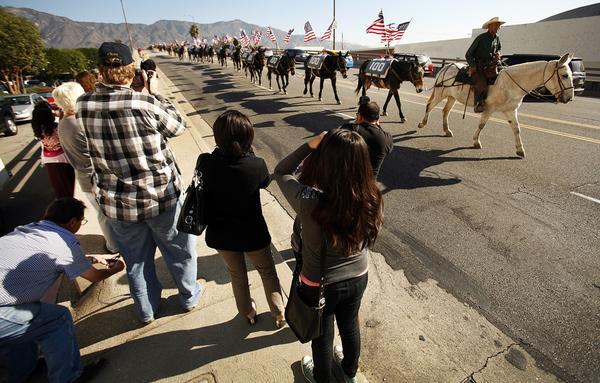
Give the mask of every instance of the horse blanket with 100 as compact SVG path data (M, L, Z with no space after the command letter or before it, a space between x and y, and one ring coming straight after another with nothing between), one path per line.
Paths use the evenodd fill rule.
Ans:
M249 54L249 52L242 52L241 57L242 61L245 61L247 57Z
M386 77L394 61L395 63L396 59L372 59L369 63L364 70L365 75L372 77L382 78Z
M276 68L282 56L276 55L274 55L270 57L267 63L267 66L270 68Z
M320 70L328 55L326 54L317 54L319 55L314 55L310 57L307 63L307 68L316 70Z

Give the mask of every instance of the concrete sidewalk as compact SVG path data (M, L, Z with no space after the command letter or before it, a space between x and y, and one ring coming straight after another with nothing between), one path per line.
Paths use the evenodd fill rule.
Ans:
M62 292L64 303L72 308L82 355L85 359L100 357L107 359L108 364L94 381L103 382L127 381L132 382L166 381L199 382L287 382L304 380L298 363L304 354L310 354L310 346L300 344L288 327L277 331L269 312L259 274L248 264L251 293L257 304L259 314L257 324L251 327L238 313L230 284L231 280L223 262L215 251L205 246L204 235L198 238L198 277L207 288L198 308L190 313L183 313L177 301L177 289L157 251L157 271L164 288L159 317L148 326L141 326L134 316L133 301L129 295L126 274L122 272L114 277L92 286L82 279L77 281L77 289L85 293L77 300L77 291L68 288ZM183 98L172 83L159 71L159 92L170 100L186 118L189 127L184 134L170 141L170 146L176 155L187 185L190 181L197 156L214 148L211 129ZM277 249L288 249L292 219L268 192L263 191L261 198L264 214L269 225L277 269L286 300L291 280L291 269L280 256ZM104 250L100 229L94 216L88 212L88 224L77 233L88 254L102 254Z
M95 381L101 382L147 382L151 381L190 382L303 382L299 362L303 355L310 354L310 346L300 344L289 329L276 330L270 317L258 273L249 266L249 276L252 294L258 305L259 319L255 326L249 326L244 319L238 316L227 270L215 251L206 247L203 236L198 238L198 273L207 290L198 308L190 313L183 313L177 301L177 291L162 260L157 258L157 269L164 288L159 317L148 326L141 326L135 317L124 272L93 286L78 281L79 288L85 290L81 297L70 286L62 291L63 303L71 307L75 321L82 354L87 359L101 356L109 361ZM518 341L510 339L472 308L456 299L438 287L434 280L411 285L402 272L391 271L380 254L373 253L371 259L370 282L363 303L360 320L363 336L363 354L361 358L361 369L370 381L409 382L557 382L556 378L540 369ZM212 131L173 83L159 70L159 88L188 120L189 128L183 135L169 141L188 184L197 156L200 152L211 151L214 146ZM288 251L292 219L269 192L261 191L263 211L271 233L276 263L282 287L286 296L291 282L291 268L278 253ZM78 235L88 254L102 254L103 244L99 228L92 214L88 213L89 222ZM367 381L361 373L359 381Z

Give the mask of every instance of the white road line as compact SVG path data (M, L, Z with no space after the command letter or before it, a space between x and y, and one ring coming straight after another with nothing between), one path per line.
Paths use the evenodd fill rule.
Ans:
M340 112L337 112L333 110L325 108L323 108L323 110L334 113L334 114L339 115L346 118L350 119L354 119L355 118L351 116Z
M593 202L600 204L600 200L595 198L591 197L575 192L570 192L570 194L580 197Z

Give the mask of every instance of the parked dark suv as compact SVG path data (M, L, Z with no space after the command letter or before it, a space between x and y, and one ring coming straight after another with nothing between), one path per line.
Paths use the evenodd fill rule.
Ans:
M15 117L14 112L11 106L12 104L11 99L4 97L0 97L0 133L3 133L7 136L17 135L18 128L15 122Z
M502 60L506 65L510 66L523 63L537 61L546 61L557 60L561 57L557 55L537 54L514 54L510 55L503 55ZM573 74L573 79L574 91L577 96L584 92L584 86L586 75L584 64L581 58L574 57L569 64ZM540 93L548 93L545 88L540 91Z

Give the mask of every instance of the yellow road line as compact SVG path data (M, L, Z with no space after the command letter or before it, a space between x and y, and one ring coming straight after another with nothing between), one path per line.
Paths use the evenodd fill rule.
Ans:
M520 128L527 129L550 134L582 141L598 144L600 144L600 140L568 133L561 132L543 128L527 124L520 124ZM406 102L414 104L419 105L425 106L427 104L411 100L406 100L406 99L401 102ZM508 121L493 117L492 116L489 120L500 123L506 123ZM474 118L478 119L481 117L477 114L467 112L466 115ZM461 114L464 112L462 110L458 110L452 109L451 112ZM440 106L438 106L434 109L444 109ZM348 88L347 86L341 85L343 87ZM417 95L419 97L421 96Z
M563 120L550 118L531 114L519 112L519 116L541 120L579 127L592 129L596 130L600 130L600 126L593 125ZM405 92L401 91L398 93L402 94L420 98L429 99L429 95L417 94L413 92Z

